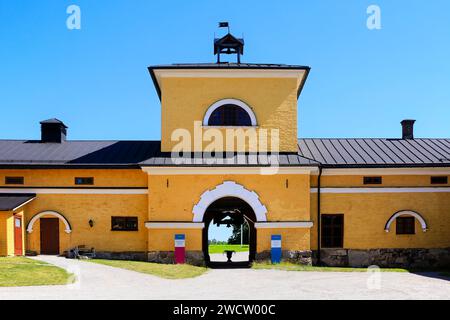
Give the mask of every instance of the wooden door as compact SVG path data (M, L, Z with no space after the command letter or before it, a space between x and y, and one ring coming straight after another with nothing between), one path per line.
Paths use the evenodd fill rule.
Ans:
M23 250L22 231L22 218L19 216L15 216L14 219L14 254L17 256L22 256L23 254Z
M40 244L41 248L40 253L42 254L55 255L59 254L59 218L40 218Z

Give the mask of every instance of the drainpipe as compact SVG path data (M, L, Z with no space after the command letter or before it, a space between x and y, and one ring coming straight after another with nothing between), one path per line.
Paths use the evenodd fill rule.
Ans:
M321 266L321 184L322 168L320 164L319 167L318 183L317 188L317 229L318 238L317 245L318 245L317 252L317 264Z

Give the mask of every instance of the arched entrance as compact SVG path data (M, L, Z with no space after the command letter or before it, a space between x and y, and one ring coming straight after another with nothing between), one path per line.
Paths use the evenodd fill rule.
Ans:
M225 210L231 213L230 219L238 221L244 219L249 223L249 261L245 263L248 264L254 260L256 253L256 241L257 235L256 233L255 222L267 222L267 209L264 204L260 201L259 196L256 192L247 189L234 181L225 181L211 190L206 190L201 196L199 201L193 207L193 222L202 222L205 224L202 237L203 251L206 264L211 266L211 263L208 250L208 234L209 226L215 218L223 220L227 216L223 216Z
M39 250L40 254L56 255L60 254L60 221L64 224L65 230L64 228L65 233L69 234L73 231L69 222L61 213L54 211L44 211L39 213L32 217L28 224L27 228L27 232L31 235L33 232L33 227L36 222L39 221Z
M245 201L236 197L224 197L215 201L209 205L204 214L203 219L205 226L203 230L203 251L206 264L212 267L242 267L247 266L255 259L256 251L256 232L255 223L257 220L253 208ZM249 255L247 261L231 262L219 262L211 261L209 250L209 228L212 223L217 225L240 226L245 223L248 225L248 233Z

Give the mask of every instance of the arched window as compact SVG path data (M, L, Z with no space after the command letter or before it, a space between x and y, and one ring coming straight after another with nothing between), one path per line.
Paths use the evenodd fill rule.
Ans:
M232 99L225 99L217 102L212 105L208 109L204 118L203 125L206 126L256 126L256 118L251 108L240 100Z
M389 232L391 224L398 218L409 217L417 219L421 225L423 232L427 232L428 228L427 224L423 217L418 213L413 211L407 210L403 210L405 211L399 211L392 215L386 223L385 228L385 232ZM397 234L399 234L398 232L397 230Z
M249 114L245 110L238 106L229 104L218 107L214 112L213 112L209 118L208 123L209 126L251 126L251 120Z

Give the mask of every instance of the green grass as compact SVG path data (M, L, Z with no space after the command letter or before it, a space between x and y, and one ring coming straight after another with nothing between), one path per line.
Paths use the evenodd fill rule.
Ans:
M74 277L65 270L61 268L43 262L21 257L9 257L5 258L0 258L0 287L30 286L53 285L64 285L73 282Z
M450 279L450 271L443 271L439 273L441 274L440 275L445 277L449 277Z
M241 245L225 244L227 245L209 245L209 253L211 254L220 253L224 253L225 250L229 250L237 252L242 252L249 251L249 245L243 245L241 248Z
M339 267L330 267L308 266L300 265L284 262L277 264L272 264L269 262L256 262L252 264L252 269L270 269L290 271L304 271L327 272L367 272L367 268L361 268ZM380 272L410 272L406 269L394 268L380 268Z
M91 259L87 261L100 264L134 271L142 273L149 274L163 278L170 279L178 279L191 278L199 276L203 274L208 270L204 267L198 267L186 264L161 264L146 262L137 261L117 260Z

